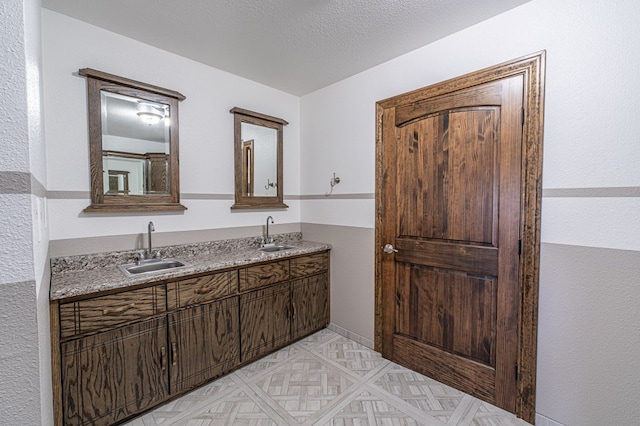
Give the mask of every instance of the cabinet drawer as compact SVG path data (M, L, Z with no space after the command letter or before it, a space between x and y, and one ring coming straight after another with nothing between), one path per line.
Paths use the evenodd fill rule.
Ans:
M239 290L244 291L275 283L282 281L287 280L289 276L289 260L254 266L240 270L239 285Z
M237 293L237 286L238 280L237 271L228 271L189 279L167 284L168 300L168 307L170 310L207 302Z
M328 253L320 253L311 255L293 259L290 260L290 274L291 278L296 278L315 274L329 270L328 269Z
M104 330L122 324L138 320L164 312L166 304L166 294L165 285L152 287L118 293L70 303L64 303L60 305L60 329L62 338L70 337L76 335Z

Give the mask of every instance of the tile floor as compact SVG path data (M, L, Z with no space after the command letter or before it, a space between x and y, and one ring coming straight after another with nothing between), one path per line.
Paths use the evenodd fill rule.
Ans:
M201 426L208 425L292 425L296 426L317 425L423 425L525 426L529 424L498 408L384 359L377 353L328 329L324 329L300 341L240 369L128 423L127 426L173 425Z

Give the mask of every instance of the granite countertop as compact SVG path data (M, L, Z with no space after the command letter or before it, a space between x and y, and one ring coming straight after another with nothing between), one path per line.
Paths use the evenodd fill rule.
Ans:
M223 241L161 248L164 258L174 258L186 263L186 267L128 277L118 269L117 265L132 262L135 251L109 253L52 259L52 272L50 294L50 300L58 300L149 283L172 278L176 278L271 260L287 258L331 249L331 245L327 244L302 240L300 233L276 235L276 243L294 246L292 249L269 253L256 250L259 246L258 240L254 238Z

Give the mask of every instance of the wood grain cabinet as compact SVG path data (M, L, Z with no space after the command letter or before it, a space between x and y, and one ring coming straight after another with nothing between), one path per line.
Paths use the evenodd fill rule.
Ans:
M290 294L290 286L288 281L251 292L240 296L242 362L250 361L284 346L291 341L290 332L291 299Z
M291 282L292 306L291 333L294 340L326 326L329 319L329 279L328 274L329 264L328 253L320 253L313 255L297 258L291 260L291 277L296 279Z
M169 306L175 308L189 307L168 315L171 369L170 392L173 394L192 389L231 370L240 363L239 342L239 313L237 297L226 297L237 293L237 271L226 272L199 277L168 284Z
M146 288L133 290L67 303L59 304L60 330L61 338L77 337L89 333L93 333L146 318L150 316L164 313L166 309L166 292L164 286L154 286Z
M51 302L52 347L55 425L109 425L119 423L152 408L173 397L191 390L215 378L326 326L329 322L329 252L318 253L181 279L166 283L150 284L146 287L104 294L79 297L75 300L55 300Z
M325 327L329 322L328 295L328 279L329 261L328 252L290 259L286 261L264 264L240 270L240 279L239 286L240 290L250 288L255 290L240 296L242 362L247 362L287 345L292 341Z
M326 273L312 276L307 278L296 280L291 283L292 316L291 321L291 338L294 340L305 336L315 331L325 327L328 323L329 316L328 285L328 277Z
M238 272L240 276L239 289L242 292L267 286L267 285L285 281L289 278L289 261L287 260L258 265L242 269Z
M166 399L168 392L168 356L166 319L162 316L150 319L146 318L165 312L164 285L110 295L59 305L60 329L60 366L63 425L109 425L141 412Z

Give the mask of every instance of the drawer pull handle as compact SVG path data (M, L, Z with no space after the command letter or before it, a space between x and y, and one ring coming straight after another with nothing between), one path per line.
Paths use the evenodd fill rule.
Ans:
M275 275L273 274L268 274L264 275L260 275L259 278L262 280L264 280L272 278Z
M161 349L161 370L164 371L166 370L166 350L165 346L162 346Z
M203 287L205 286L198 288L194 289L194 293L197 294L206 294L210 292L212 290L207 287Z
M172 364L174 367L177 363L177 344L174 342L172 342Z
M117 314L125 312L133 308L135 308L135 303L130 303L130 304L117 308L107 309L103 309L103 315L106 315Z

